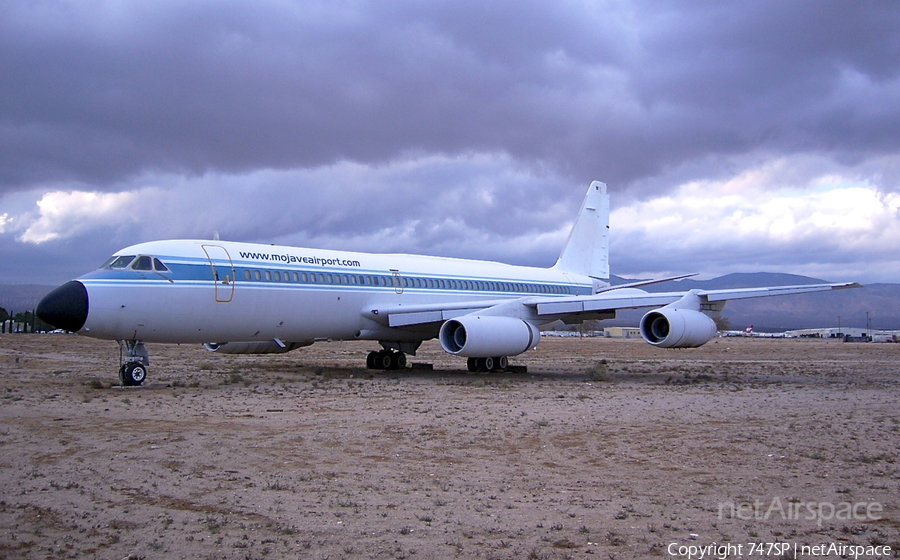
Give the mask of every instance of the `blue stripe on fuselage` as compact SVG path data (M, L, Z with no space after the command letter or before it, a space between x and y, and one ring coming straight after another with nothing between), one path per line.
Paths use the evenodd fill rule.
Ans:
M512 297L586 295L591 293L592 286L583 284L576 285L560 282L538 282L486 277L448 275L392 274L374 270L360 269L349 270L318 267L306 268L272 265L264 267L250 261L235 261L234 266L235 278L231 279L238 286L251 286L255 288L354 290L361 290L387 293L400 291L419 294L500 294ZM99 269L83 275L80 279L92 284L119 285L130 285L135 282L204 284L213 280L213 268L207 259L160 257L171 272L139 271L131 269ZM323 276L326 282L302 282L302 274ZM495 285L498 289L484 289L480 287L464 287L466 283ZM427 283L445 282L446 287L426 287L409 284ZM219 260L215 265L219 270L232 268L232 263ZM275 281L274 274L277 270L283 277L290 275L288 280ZM360 283L361 277L365 283L375 277L379 284ZM267 271L273 276L272 280L265 280ZM294 281L292 273L297 273L300 282ZM407 286L393 285L406 280ZM541 286L557 288L540 291ZM256 271L260 271L261 280L256 280ZM335 276L340 276L341 283L335 282ZM246 271L250 272L250 279L246 279ZM330 274L333 282L326 281ZM451 287L454 281L458 287Z

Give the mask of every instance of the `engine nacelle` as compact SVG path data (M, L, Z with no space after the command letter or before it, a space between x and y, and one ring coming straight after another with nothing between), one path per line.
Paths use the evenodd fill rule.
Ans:
M688 309L679 309L665 307L646 313L640 321L640 332L645 341L656 346L666 348L689 348L701 346L716 336L717 328L714 321L709 317L701 312Z
M520 354L537 345L540 339L540 331L533 325L520 319L509 317L468 315L446 321L441 327L439 337L443 349L450 354L475 358L509 356Z
M207 343L203 344L208 351L224 354L257 354L284 353L305 346L312 344L311 342L286 342L281 345L274 341L266 341L262 342L245 342Z

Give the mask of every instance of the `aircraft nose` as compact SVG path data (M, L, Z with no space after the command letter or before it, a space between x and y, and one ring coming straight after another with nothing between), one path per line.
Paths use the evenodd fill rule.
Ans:
M73 280L55 289L41 299L36 309L37 317L55 327L74 332L79 331L85 324L88 314L89 303L87 290L81 282Z

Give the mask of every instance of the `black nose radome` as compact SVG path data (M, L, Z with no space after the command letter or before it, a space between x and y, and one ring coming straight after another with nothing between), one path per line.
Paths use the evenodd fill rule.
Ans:
M83 327L88 315L88 292L81 282L73 280L53 290L40 301L36 309L37 317L55 327L69 331L76 332Z

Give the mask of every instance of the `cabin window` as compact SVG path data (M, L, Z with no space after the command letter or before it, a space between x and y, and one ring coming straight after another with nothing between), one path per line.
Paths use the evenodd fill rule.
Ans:
M121 256L112 261L109 265L109 268L114 269L124 269L134 260L135 256Z
M131 267L135 270L152 270L152 262L150 256L139 256Z
M248 282L249 281L252 279L252 274L250 270L249 269L245 269L244 272L245 278Z
M281 281L281 275L280 271L275 271L274 273L274 277L275 281Z
M333 276L332 274L328 274L327 277L327 283L329 284L333 284L334 282Z
M341 275L335 275L334 277L336 285L337 284L341 284L342 282L342 280Z
M271 281L272 279L271 271L267 270L265 272L265 277L266 281Z
M306 272L302 272L300 276L303 283L308 283L309 281L309 277Z
M258 270L254 270L253 273L254 273L254 277L256 281L260 281L261 279L261 272Z

